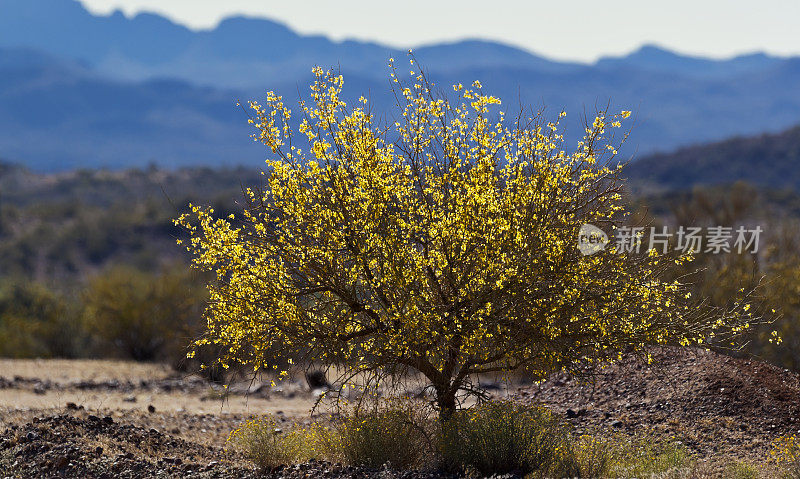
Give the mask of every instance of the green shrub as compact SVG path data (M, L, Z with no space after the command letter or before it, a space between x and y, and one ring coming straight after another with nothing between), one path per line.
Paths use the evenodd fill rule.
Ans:
M590 436L572 437L568 425L544 408L523 405L509 401L492 401L457 413L442 425L440 448L443 465L451 471L474 472L484 475L512 473L537 477L578 477L582 478L615 477L623 478L636 477L683 477L691 468L690 456L683 446L630 440L626 438Z
M41 284L24 282L6 282L0 285L0 356L20 358L33 357L55 357L70 358L83 355L87 337L79 319L78 308L64 297L49 290Z
M185 356L188 345L195 333L202 314L204 293L196 284L187 268L176 267L159 274L146 273L127 266L116 266L92 278L84 295L86 309L85 320L88 329L94 333L103 352L127 357L137 360L172 359Z
M334 420L323 440L329 456L348 464L378 468L387 463L396 469L408 469L421 468L432 461L434 448L429 430L433 422L418 407L405 401L383 402L369 410L355 409Z
M311 436L306 434L304 430L293 430L285 431L278 426L275 421L269 418L260 418L248 421L230 433L228 443L263 470L270 470L278 466L308 459L305 453L310 445L307 439Z
M508 401L492 401L456 413L442 425L440 449L444 466L449 469L472 470L484 475L499 473L515 473L519 474L556 472L566 467L571 470L577 467L575 460L567 460L572 447L567 427L545 408L525 406Z
M419 409L404 402L384 402L369 410L353 409L341 416L332 418L326 425L316 424L306 428L292 428L284 431L271 418L261 418L248 421L230 433L228 443L264 470L270 470L280 465L316 459L325 459L351 465L378 468L388 463L395 469L408 469L421 468L433 462L433 448L426 429L426 424L434 424Z
M727 465L724 472L724 479L758 479L762 477L760 469L752 463L740 461L735 461Z
M614 476L623 478L636 477L682 478L688 476L693 467L693 462L689 453L682 444L656 443L646 440L633 441L627 440L621 440L614 454L619 460L614 466Z
M527 406L507 401L491 401L457 413L442 423L412 402L381 402L369 410L354 409L325 423L302 429L281 430L271 418L249 421L230 434L229 442L260 467L266 470L285 464L317 458L358 466L378 468L388 463L393 469L431 469L438 467L444 471L482 477L498 474L512 474L534 478L614 478L687 479L693 477L705 477L684 447L678 444L662 444L645 439L637 440L615 436L572 436L567 425L544 408ZM743 463L729 466L724 477L734 479L759 478L758 469Z
M607 477L611 476L616 464L615 460L618 450L610 439L599 439L587 434L572 442L567 442L566 448L558 463L556 470L559 477L575 477L588 478Z

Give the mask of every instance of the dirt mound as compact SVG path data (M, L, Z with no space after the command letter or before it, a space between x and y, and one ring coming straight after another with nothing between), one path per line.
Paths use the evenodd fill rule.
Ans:
M218 447L194 443L156 430L117 422L110 416L97 416L55 415L39 418L20 426L11 426L0 435L0 470L18 477L112 479L159 477L186 478L253 478L260 477L283 478L377 478L424 479L445 477L431 473L362 468L317 461L281 467L265 474L257 470L241 457Z
M624 357L621 361L598 370L591 379L581 379L563 374L554 375L543 383L519 389L515 396L523 401L544 403L552 409L561 412L580 430L611 428L629 434L645 433L682 441L691 449L704 456L723 454L744 455L763 458L774 439L782 435L797 433L800 429L800 377L796 374L756 360L735 358L704 350L680 348L660 348L652 351L652 364L634 356Z
M219 448L194 444L152 429L148 430L138 426L116 423L111 416L100 417L89 414L85 419L67 414L38 418L21 426L11 426L0 437L0 452L7 469L23 477L45 477L126 478L158 476L167 477L256 477L254 471L232 465L230 455Z

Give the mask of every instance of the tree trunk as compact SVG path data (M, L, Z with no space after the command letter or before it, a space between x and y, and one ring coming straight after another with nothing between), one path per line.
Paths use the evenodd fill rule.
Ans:
M435 386L436 394L436 402L439 409L439 417L440 421L446 421L452 416L456 409L456 402L455 398L456 390L449 385Z

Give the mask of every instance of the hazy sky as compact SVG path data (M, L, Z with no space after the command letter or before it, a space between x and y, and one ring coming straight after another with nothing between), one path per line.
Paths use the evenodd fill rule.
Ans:
M372 0L313 0L309 1L219 0L81 0L93 12L106 14L118 8L130 15L140 11L158 12L195 29L212 27L223 17L238 14L265 17L282 21L301 33L322 33L333 38L370 40L400 47L411 47L434 42L477 37L504 41L552 58L576 60L593 60L602 55L626 53L645 43L655 43L683 53L720 57L756 51L764 51L779 55L800 54L800 0L668 0L617 0L601 1L581 0L477 1L404 0L391 2Z

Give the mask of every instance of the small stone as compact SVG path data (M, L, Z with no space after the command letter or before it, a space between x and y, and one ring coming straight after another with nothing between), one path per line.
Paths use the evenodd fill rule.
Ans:
M155 413L156 409L151 403L150 405L148 405L147 409L149 413Z
M130 395L123 398L124 403L125 402L132 403L135 403L137 400L136 396Z
M53 460L53 464L56 469L62 469L68 465L69 464L69 460L67 457L63 456L59 456Z

